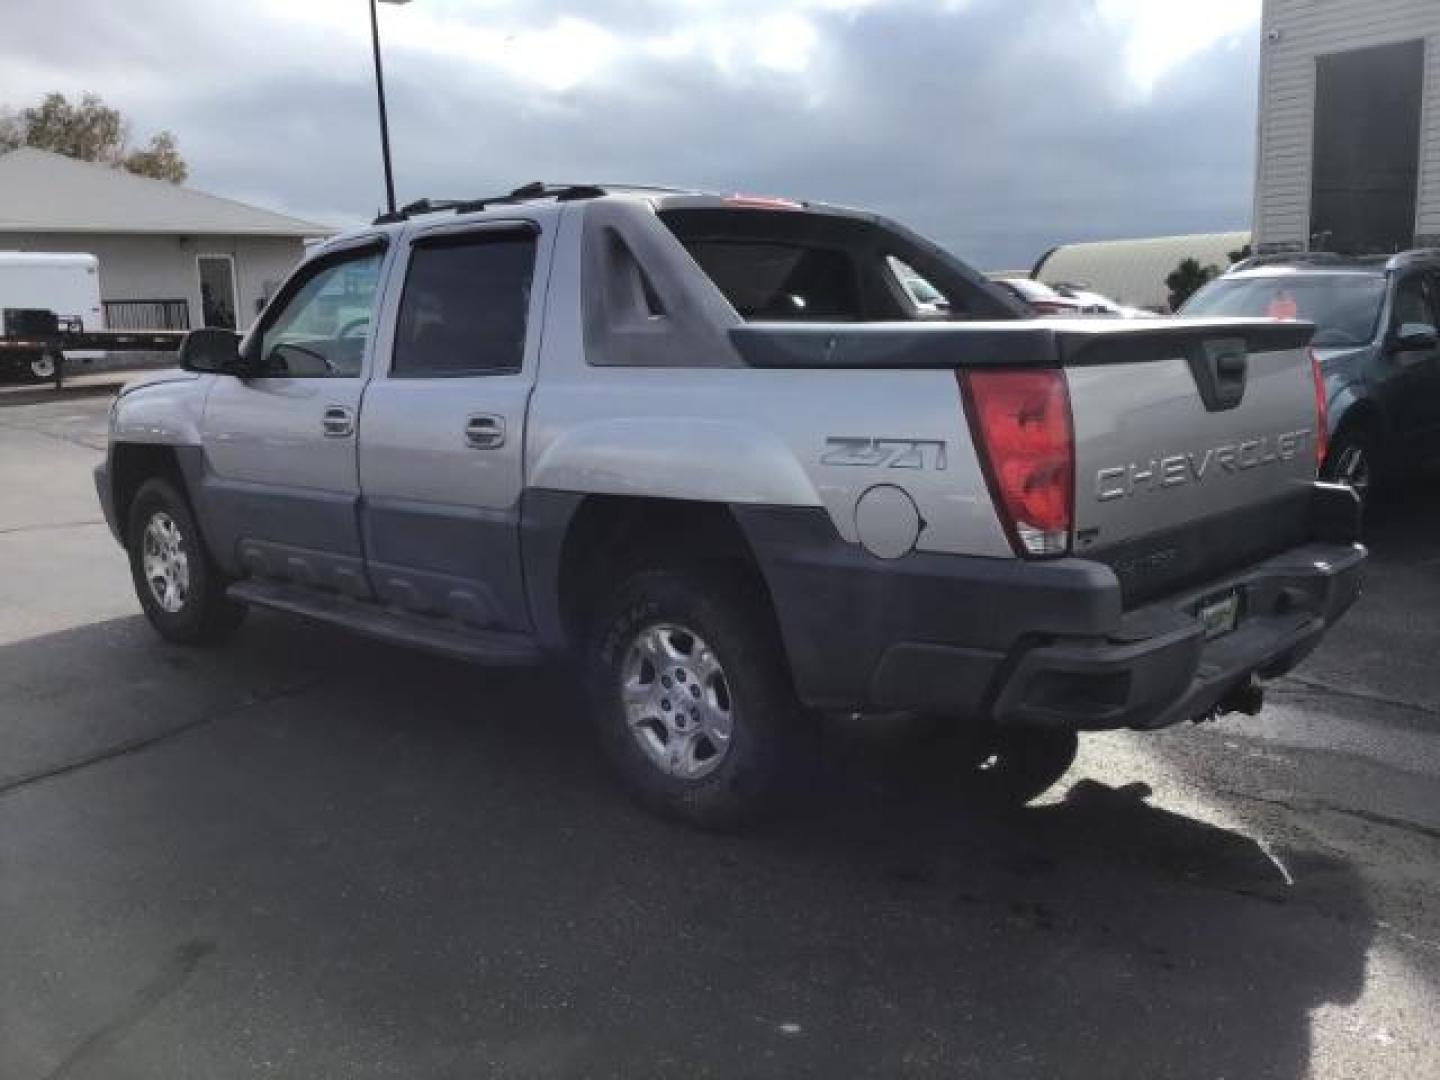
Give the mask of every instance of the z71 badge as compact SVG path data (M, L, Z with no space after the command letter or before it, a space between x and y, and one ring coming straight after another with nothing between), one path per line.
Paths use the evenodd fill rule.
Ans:
M819 461L823 465L945 470L947 466L946 443L942 440L922 440L899 438L856 437L827 437L825 450Z

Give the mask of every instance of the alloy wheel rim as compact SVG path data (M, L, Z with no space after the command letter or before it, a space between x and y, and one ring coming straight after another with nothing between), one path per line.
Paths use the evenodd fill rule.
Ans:
M171 614L178 613L184 606L188 597L190 584L188 556L183 536L173 518L165 511L156 511L146 524L142 542L142 566L145 578L154 600L161 610Z
M628 730L650 761L666 775L681 780L697 780L716 770L728 754L733 734L733 703L727 678L714 650L697 634L682 625L668 622L647 625L637 634L627 653L620 673L620 691Z
M1344 448L1337 463L1335 474L1338 481L1349 486L1363 497L1369 490L1371 483L1371 472L1369 460L1362 447L1352 445Z
M53 378L55 374L55 361L53 357L46 355L31 360L29 365L32 376L38 379L44 379Z

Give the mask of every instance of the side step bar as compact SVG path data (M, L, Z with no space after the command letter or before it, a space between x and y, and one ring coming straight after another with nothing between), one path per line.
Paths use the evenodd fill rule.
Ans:
M398 611L373 603L334 594L321 593L258 579L247 579L230 584L226 594L234 600L326 622L381 640L493 666L527 665L540 661L543 654L533 639L526 635L487 630Z

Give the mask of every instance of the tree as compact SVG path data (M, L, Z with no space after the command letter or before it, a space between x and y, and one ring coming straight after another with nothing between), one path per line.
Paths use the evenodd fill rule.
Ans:
M1202 266L1194 257L1187 257L1180 262L1175 271L1166 277L1165 283L1169 291L1169 303L1172 310L1178 310L1188 298L1213 278L1219 275L1219 269L1213 265Z
M123 167L133 173L178 184L183 183L188 175L187 165L179 153L176 138L170 131L162 131L152 137L148 148L131 151L123 161Z
M153 136L146 147L132 150L129 145L130 124L120 111L108 106L96 94L86 93L73 105L62 93L49 93L38 105L26 108L17 113L8 109L0 111L0 152L25 146L51 151L85 161L107 164L140 175L181 184L186 178L188 171L173 133L165 130Z
M1253 249L1251 243L1246 243L1239 249L1235 251L1231 251L1227 253L1229 261L1232 265L1249 258L1253 256Z

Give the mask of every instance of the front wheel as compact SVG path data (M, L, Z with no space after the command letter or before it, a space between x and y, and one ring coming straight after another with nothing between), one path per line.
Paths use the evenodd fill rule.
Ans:
M1368 503L1379 479L1374 443L1368 432L1357 427L1341 431L1330 446L1321 471L1321 478L1351 487L1364 505Z
M128 518L127 545L136 595L149 621L165 639L184 644L215 643L229 636L243 619L246 608L225 596L225 581L206 549L186 500L168 480L153 478L141 486L131 504Z
M799 711L788 677L779 640L757 588L743 577L668 570L645 570L622 582L595 619L587 648L586 677L592 715L604 750L628 791L649 809L706 828L729 828L753 821L773 809L780 795Z

